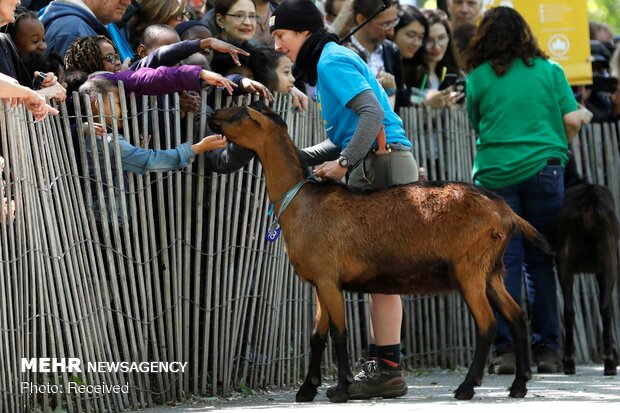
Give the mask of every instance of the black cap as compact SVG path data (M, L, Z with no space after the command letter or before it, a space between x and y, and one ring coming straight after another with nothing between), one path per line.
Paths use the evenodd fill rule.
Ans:
M200 21L194 20L188 20L180 23L175 27L176 32L181 36L186 31L191 28L195 26L201 26L208 29L208 28L205 24Z
M276 8L271 17L269 22L270 32L280 29L299 31L307 31L314 32L324 28L323 16L311 0L285 0Z

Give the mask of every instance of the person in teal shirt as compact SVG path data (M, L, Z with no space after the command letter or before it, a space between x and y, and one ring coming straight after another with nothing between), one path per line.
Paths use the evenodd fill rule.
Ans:
M319 145L301 151L302 160L308 165L320 165L314 170L317 176L338 181L346 176L348 185L357 188L374 189L417 181L418 168L411 151L412 146L404 131L402 122L392 109L387 96L368 66L355 52L338 44L338 38L325 30L322 16L311 0L286 0L276 8L270 20L270 30L275 40L275 49L284 53L295 63L296 69L304 81L316 88L317 99L328 139ZM406 394L407 388L400 362L400 334L402 319L402 304L399 295L371 294L370 306L372 330L375 346L369 352L374 358L363 365L362 370L346 390L350 399L365 399L373 397L398 397ZM314 397L316 383L321 380L310 372L297 396L297 400L309 400ZM312 339L312 368L316 365L315 360L325 343L327 332L316 330ZM391 150L385 162L378 162L374 150L378 147L377 136L385 130L385 141ZM330 400L338 401L344 389L336 385L326 391ZM372 21L379 27L391 26L395 21ZM375 11L382 10L384 6L382 1L376 0ZM345 326L333 326L341 335Z
M551 224L562 203L564 191L563 167L567 164L568 141L576 135L585 119L577 104L562 68L556 63L548 60L522 16L512 8L498 7L486 11L466 56L467 67L472 71L468 77L466 87L468 116L473 127L478 134L477 149L473 169L473 179L476 184L493 191L504 198L514 211L529 222L549 240L551 233ZM521 303L522 274L524 268L531 330L531 349L539 373L556 373L561 371L560 348L560 330L552 256L525 242L521 235L514 235L504 255L505 283L508 290L517 303ZM515 365L513 341L507 323L498 316L497 332L494 343L494 353L488 373L503 374L515 374Z

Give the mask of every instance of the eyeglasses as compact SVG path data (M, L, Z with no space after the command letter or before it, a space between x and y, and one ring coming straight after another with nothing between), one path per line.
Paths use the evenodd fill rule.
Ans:
M426 49L431 49L435 47L436 46L440 47L444 47L448 45L449 41L450 40L448 36L441 36L437 38L436 39L428 38L425 44Z
M424 44L424 35L420 35L415 33L410 33L406 32L405 34L404 32L405 39L406 41L415 45L420 46Z
M389 30L393 28L399 24L400 20L401 19L397 18L395 20L387 22L381 23L376 23L384 30Z
M117 62L120 62L121 60L119 55L114 53L109 53L103 56L102 55L103 60L108 62L113 65Z
M238 13L234 14L226 14L226 16L229 16L236 20L239 24L240 23L244 22L246 19L251 22L250 23L254 22L258 22L259 16L255 14L249 14Z
M191 19L192 16L190 12L188 11L185 11L181 12L177 13L179 14L175 14L172 18L179 22L183 21L184 18Z

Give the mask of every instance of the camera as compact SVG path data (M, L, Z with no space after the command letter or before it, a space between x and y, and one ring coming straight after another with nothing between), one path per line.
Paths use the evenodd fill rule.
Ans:
M593 73L592 93L604 92L605 93L613 93L617 92L618 80L616 77L607 76L599 73Z
M38 90L36 89L40 89L43 82L46 79L47 75L46 73L40 72L35 76L35 77L33 81L33 89Z

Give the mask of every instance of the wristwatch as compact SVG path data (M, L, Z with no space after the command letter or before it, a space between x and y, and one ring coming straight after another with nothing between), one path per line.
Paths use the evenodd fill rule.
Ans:
M349 159L344 156L340 156L338 159L338 162L341 167L348 169L350 169L352 165Z

